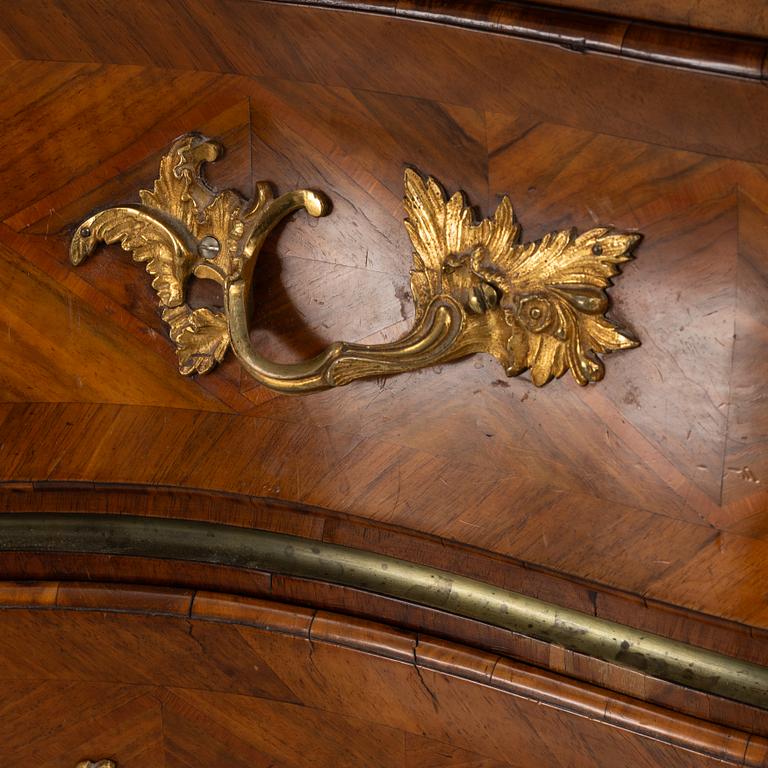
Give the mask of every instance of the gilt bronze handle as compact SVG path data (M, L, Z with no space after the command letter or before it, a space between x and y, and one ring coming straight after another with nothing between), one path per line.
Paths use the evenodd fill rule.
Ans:
M108 759L101 760L95 761L86 760L79 762L74 768L117 768L117 764L113 761Z
M283 364L267 360L252 347L249 331L249 296L259 252L272 229L287 216L301 208L314 217L326 216L331 206L323 193L300 189L274 198L267 183L258 183L252 202L231 190L215 193L202 178L203 165L220 157L221 146L198 133L181 136L161 160L159 176L152 190L140 190L140 204L103 209L80 223L70 245L71 262L78 266L100 242L121 244L149 273L176 350L181 374L204 374L220 362L230 345L248 373L265 386L286 393L304 393L346 384L358 378L387 375L432 366L479 352L490 353L499 360L510 377L529 369L532 382L539 387L569 370L580 385L603 378L605 368L598 354L639 344L605 317L609 302L605 291L641 235L596 228L577 236L571 231L552 232L536 243L522 243L509 198L503 197L493 217L476 223L460 191L447 198L436 181L409 169L404 172L406 225L414 250L410 282L416 310L413 329L396 342L376 345L334 342L321 354L303 363ZM214 280L224 288L224 313L186 304L186 283L190 277Z

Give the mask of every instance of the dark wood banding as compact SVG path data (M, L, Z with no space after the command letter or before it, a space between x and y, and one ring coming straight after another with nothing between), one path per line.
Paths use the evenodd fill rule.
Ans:
M52 626L58 627L71 661L62 660L62 676L72 684L83 675L95 683L108 667L111 686L135 685L145 676L154 674L158 685L169 685L179 692L186 690L191 673L175 664L194 664L197 684L223 698L230 692L266 699L288 700L305 692L291 694L283 681L285 644L305 643L309 649L308 662L321 677L329 711L336 709L337 686L359 686L354 696L404 695L410 709L417 700L402 687L395 689L395 664L412 669L438 709L449 704L438 686L433 689L428 681L448 675L454 704L469 696L477 683L517 700L525 712L529 702L570 715L564 735L577 736L592 721L609 727L602 737L609 743L623 731L631 736L634 750L644 754L654 741L668 746L676 757L657 753L654 764L665 766L684 759L679 750L744 768L763 767L768 756L768 739L708 723L558 676L511 660L457 644L334 613L308 611L288 605L221 594L139 589L139 603L136 588L94 584L45 583L41 584L0 584L0 665L4 678L21 682L28 674L27 645L35 649L38 667L54 666L61 647L48 645ZM145 626L157 644L142 657L128 660L131 654L129 638L138 626ZM338 648L351 676L349 683L327 675L324 648ZM82 646L90 640L79 628L101 626L105 630L98 657L79 654ZM296 647L292 645L291 662L298 671L306 662ZM367 688L365 670L377 671L375 687ZM29 643L24 644L22 631L39 628ZM595 753L593 765L607 767L606 756ZM228 626L249 642L238 647ZM271 657L253 655L271 647ZM99 592L98 607L92 602L94 593ZM508 720L506 728L522 727ZM420 725L430 731L429 721ZM150 604L140 605L150 595Z
M635 0L630 5L624 0L538 0L542 5L567 8L586 12L620 16L630 16L634 19L748 36L768 37L768 10L763 0L741 0L736 3L725 0Z
M409 601L496 626L670 681L768 710L768 668L645 632L474 580L405 560L303 538L219 524L121 515L36 515L0 514L0 548L9 552L51 552L129 555L239 567L325 581Z
M651 635L759 666L753 684L768 670L768 452L765 392L768 327L768 171L767 13L752 0L636 1L518 2L158 0L29 0L4 3L0 33L1 119L6 155L0 166L0 512L49 514L59 524L93 513L135 523L140 532L170 523L160 543L174 542L174 523L232 528L239 534L291 537L334 556L316 572L249 557L220 562L209 538L185 561L159 546L121 549L110 539L87 551L0 551L0 677L4 685L0 738L3 762L59 768L63 754L112 758L122 765L303 767L309 753L319 768L420 768L445 765L692 768L765 763L766 710L665 679L653 656L635 660L563 646L565 640L432 600L420 605L402 584L332 572L349 552L402 569L415 563L452 586L468 579L617 628ZM253 345L274 360L306 360L337 337L367 343L392 341L411 323L410 248L402 222L403 168L434 175L487 217L508 193L527 241L559 229L610 226L645 236L611 292L611 315L641 338L640 349L609 356L605 380L586 389L564 380L538 390L524 377L509 379L483 358L294 399L263 390L229 357L210 375L183 379L146 273L115 245L74 270L66 258L73 227L96 209L137 201L173 138L192 129L217 138L228 150L208 176L216 187L252 193L258 181L324 190L334 203L333 216L310 223L300 214L264 245L254 289ZM216 306L215 291L194 285L195 298ZM26 592L8 580L38 581Z
M31 483L0 483L0 510L17 513L106 513L217 522L315 539L387 556L400 557L488 583L632 627L768 666L768 631L676 606L638 594L609 588L600 583L569 576L518 559L502 557L451 540L326 509L282 500L187 488L117 484L44 481ZM268 595L278 583L284 592L272 592L280 599L307 588L299 580L249 571L247 585L227 569L205 570L201 564L195 565L197 576L157 561L142 572L143 578L170 585L183 574L192 587L224 591L249 588L251 594ZM6 575L24 579L45 579L53 566L62 577L78 580L86 567L101 568L99 579L129 581L134 561L111 559L89 567L75 555L55 565L48 555L44 562L13 557L11 553L0 553Z
M613 17L515 2L461 2L412 0L408 2L357 2L353 0L276 0L284 3L356 12L375 13L488 32L553 44L582 53L602 53L706 72L760 80L763 76L762 68L768 47L765 41L751 37L709 33L690 29L634 21L619 14Z

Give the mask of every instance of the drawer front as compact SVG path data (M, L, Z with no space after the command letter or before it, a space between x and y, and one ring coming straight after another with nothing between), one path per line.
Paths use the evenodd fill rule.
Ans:
M31 1L7 5L0 40L4 158L0 171L0 271L6 295L0 310L0 511L10 513L93 513L170 518L269 531L416 563L751 664L768 666L768 457L764 390L768 312L768 145L764 139L768 105L762 70L767 44L713 13L694 30L619 17L512 3L459 5L254 2L106 3L63 0L55 6ZM391 344L432 321L417 274L428 250L421 205L444 214L462 191L466 228L484 219L501 232L509 204L528 256L493 260L490 235L438 236L444 256L472 274L457 288L464 326L496 312L506 335L470 340L461 354L413 354L404 373L363 365L360 379L297 395L264 386L215 333L233 333L227 288L195 271L182 297L197 319L225 318L218 331L174 324L180 302L162 293L142 238L101 247L76 267L70 262L70 244L91 237L94 213L163 197L163 184L147 197L159 173L171 188L184 174L166 156L178 137L193 131L216 140L226 152L203 171L212 192L234 188L245 199L314 189L331 203L321 218L292 212L258 245L244 345L273 362L302 364L341 340L359 345ZM437 634L611 690L762 739L768 732L750 701L702 704L717 688L702 686L688 703L675 676L569 646L580 660L565 670L545 638L523 628L488 641L479 625L429 618L426 605L383 616L398 594L325 593L313 579L285 587L280 569L258 566L277 586L258 594ZM209 559L174 570L155 550L143 552L146 568L107 546L62 554L41 539L38 555L20 556L9 543L0 554L4 579L146 581L166 587L254 594L251 580ZM609 268L607 246L595 241L579 269L540 257L558 232L588 233L598 227L626 234L632 243ZM542 369L531 350L558 310L574 320L562 326L563 365ZM210 231L170 193L159 223L182 229L183 248ZM584 387L575 373L579 360L605 369ZM643 691L637 673L670 688ZM602 322L603 347L583 330ZM179 357L184 332L199 346ZM224 263L198 250L202 265ZM525 335L524 354L508 328ZM478 241L486 251L472 263Z

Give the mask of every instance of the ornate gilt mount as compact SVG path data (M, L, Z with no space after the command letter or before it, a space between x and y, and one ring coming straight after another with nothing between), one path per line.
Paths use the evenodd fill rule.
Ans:
M447 199L436 181L405 170L405 225L414 248L411 285L415 306L414 328L397 342L375 346L336 341L317 357L299 364L278 364L265 359L251 346L248 303L257 256L268 234L284 218L301 207L314 217L326 216L331 207L323 194L301 189L274 198L267 183L258 183L251 202L231 190L215 193L203 179L202 166L219 158L222 147L197 133L179 137L162 160L153 191L140 190L140 204L103 209L82 222L71 241L70 259L77 266L101 243L120 243L149 273L176 348L181 374L206 373L221 361L230 345L247 371L264 385L283 392L302 393L345 384L359 378L392 374L438 364L480 352L493 354L511 377L529 369L532 382L539 387L569 370L580 385L601 380L605 370L598 354L639 344L605 317L609 302L605 291L641 236L598 227L577 236L571 231L552 232L537 242L521 243L510 200L504 196L493 217L476 223L460 191ZM224 313L188 306L185 286L190 277L214 280L224 288Z
M102 759L104 760L93 761L85 760L78 763L74 768L117 768L117 764L113 761L108 759Z

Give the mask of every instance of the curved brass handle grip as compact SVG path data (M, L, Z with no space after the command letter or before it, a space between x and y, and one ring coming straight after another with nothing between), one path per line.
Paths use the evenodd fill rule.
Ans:
M394 343L375 345L364 345L345 342L335 342L319 355L305 362L293 364L282 364L269 361L253 349L249 338L246 307L246 283L240 279L228 284L225 295L225 303L233 349L247 372L264 385L276 390L288 393L308 392L346 384L358 378L392 374L429 366L451 358L451 350L462 327L461 310L457 303L449 297L434 301L425 316L407 336Z
M247 372L267 387L286 393L303 393L346 384L357 378L386 375L431 366L481 351L496 356L511 377L529 369L533 383L540 386L570 370L579 385L602 379L605 369L597 354L638 344L605 317L608 301L605 291L641 236L597 228L578 236L570 231L552 233L535 243L521 244L510 201L504 196L493 217L476 224L459 191L448 200L434 179L424 179L413 170L405 170L405 224L414 248L411 285L415 306L414 328L398 341L374 346L337 341L316 358L297 364L279 364L262 357L251 345L248 319L252 280L260 250L272 229L285 217L302 208L315 217L327 215L331 206L321 193L301 189L274 198L267 183L258 183L253 201L247 202L231 189L215 194L202 178L202 165L219 157L220 145L196 133L180 137L161 161L160 174L152 191L140 190L141 204L105 209L83 220L72 240L69 254L74 265L81 263L99 242L118 243L149 271L184 374L205 373L221 360L230 344ZM224 289L224 313L185 304L185 283L191 276L218 281Z

